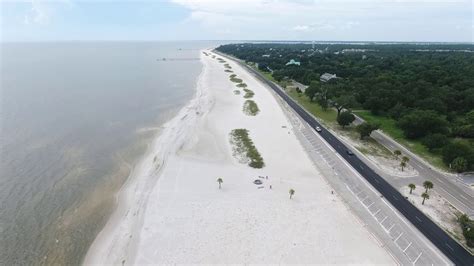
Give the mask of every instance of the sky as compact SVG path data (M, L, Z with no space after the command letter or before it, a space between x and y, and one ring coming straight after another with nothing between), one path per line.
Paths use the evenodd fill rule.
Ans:
M349 41L387 41L474 42L474 1L470 0L154 0L124 0L120 1L102 0L32 0L28 1L16 0L0 0L1 25L0 41L48 41L81 40L159 40L163 41L184 40L282 40Z

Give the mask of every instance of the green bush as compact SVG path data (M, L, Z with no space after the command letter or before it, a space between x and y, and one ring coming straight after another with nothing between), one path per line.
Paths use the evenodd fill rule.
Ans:
M233 129L230 134L231 138L231 142L234 146L234 152L245 156L249 161L248 165L253 168L263 168L265 165L263 159L252 141L249 136L249 131L246 129Z
M246 100L244 103L243 108L243 112L247 115L252 116L256 116L259 112L260 111L257 104L252 100Z
M253 91L248 89L244 89L245 95L242 97L249 99L247 98L252 98L254 96L254 92Z
M351 113L347 111L342 111L337 118L337 122L344 128L346 126L350 124L355 120L355 116Z
M234 77L230 78L231 81L235 83L241 83L244 81L242 79ZM233 75L235 75L234 73Z
M360 139L364 139L365 137L369 137L372 132L373 131L379 129L380 125L378 124L374 124L367 122L363 122L363 123L356 126L356 130L360 135Z
M448 144L443 148L442 152L443 160L447 165L452 164L452 163L456 158L460 157L464 158L467 162L467 169L472 169L474 164L474 150L470 144L463 141L452 141L452 142Z
M464 237L465 237L467 244L469 247L474 248L474 221L470 219L469 218L466 214L462 214L458 219L462 228Z

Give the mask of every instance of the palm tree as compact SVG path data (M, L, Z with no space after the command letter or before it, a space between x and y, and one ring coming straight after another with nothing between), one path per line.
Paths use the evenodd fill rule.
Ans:
M399 150L394 150L394 152L393 152L395 156L396 160L397 159L399 158L397 157L401 155L401 151Z
M425 193L422 193L421 197L423 198L422 205L424 205L425 200L430 198L428 193L424 192Z
M408 158L410 157L404 156L402 157L402 161L406 162L407 163L408 163L410 159Z
M217 181L219 184L219 189L221 189L221 184L223 183L223 179L222 178L218 178Z
M402 161L400 163L401 170L404 171L404 166L405 168L407 164L405 163L407 162Z
M295 190L294 189L290 189L289 191L290 199L292 199L292 197L295 193Z
M432 189L433 188L433 184L432 182L427 180L427 181L424 182L423 185L426 190L425 192L427 193L429 189Z
M416 185L412 183L411 182L408 186L410 189L410 194L412 194L412 191L416 189Z

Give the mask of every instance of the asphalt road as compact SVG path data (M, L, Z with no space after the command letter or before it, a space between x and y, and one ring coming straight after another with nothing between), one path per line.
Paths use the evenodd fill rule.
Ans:
M418 176L426 180L430 180L434 185L434 189L448 201L457 209L466 214L470 217L474 217L474 211L473 206L474 198L472 189L468 187L454 176L450 177L434 169L420 158L386 135L378 131L373 131L371 137L391 151L399 150L406 156L410 158L409 164L418 172ZM356 124L361 124L364 120L361 117L356 117Z
M324 129L320 133L321 137L329 144L355 169L397 209L402 214L440 250L456 265L474 265L474 257L458 243L401 195L398 191L369 167L360 159L355 155L351 155L347 154L347 147L320 124L308 113L275 84L269 81L258 72L245 64L237 61L242 66L252 73L271 88L306 122L313 128L319 127Z
M410 158L409 164L419 173L419 176L426 180L430 180L434 185L434 189L454 206L459 210L471 217L474 217L474 199L472 190L464 185L461 181L459 181L454 177L450 177L443 174L432 168L424 162L400 145L379 132L373 132L372 137L391 151L397 149L401 150L404 155Z

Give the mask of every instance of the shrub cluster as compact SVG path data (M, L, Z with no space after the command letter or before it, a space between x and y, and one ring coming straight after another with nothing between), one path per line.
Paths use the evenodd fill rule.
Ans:
M254 96L254 92L251 90L247 89L243 89L245 93L245 95L243 97L247 99L250 98L252 98Z
M243 108L243 112L247 115L252 116L256 116L259 112L260 111L257 104L252 100L246 100L244 103Z
M463 234L469 247L474 248L474 221L470 219L469 218L466 214L464 214L459 217L459 221L461 225L463 232Z
M253 142L249 136L249 131L246 129L235 129L230 132L231 142L234 146L234 153L245 156L248 161L248 165L253 168L263 168L265 165L262 157L255 146Z

